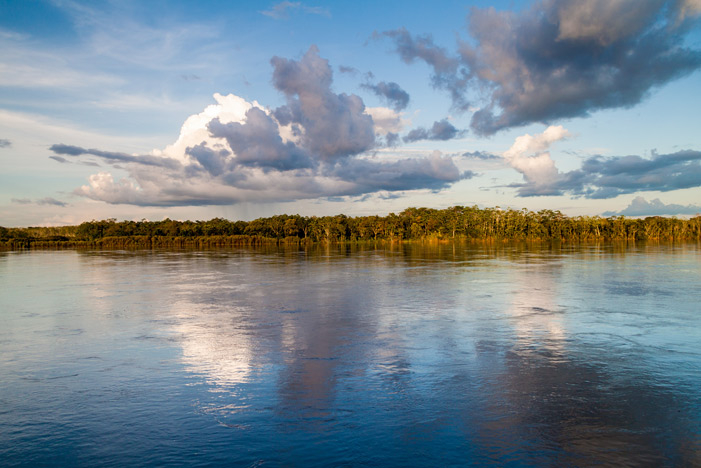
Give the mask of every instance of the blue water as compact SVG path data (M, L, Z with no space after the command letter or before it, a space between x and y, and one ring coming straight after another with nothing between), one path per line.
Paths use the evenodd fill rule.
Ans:
M0 466L175 466L190 465L277 466L585 466L701 466L701 248L697 245L480 246L436 244L369 248L333 247L194 251L41 251L0 253Z

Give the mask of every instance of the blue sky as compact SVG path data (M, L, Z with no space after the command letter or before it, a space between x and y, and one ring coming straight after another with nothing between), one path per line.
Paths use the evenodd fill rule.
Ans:
M700 0L580 0L529 2L247 2L0 1L0 226L76 224L89 219L209 219L215 217L248 219L282 213L363 215L396 212L410 206L445 207L459 205L559 210L569 215L692 215L701 212L701 43Z

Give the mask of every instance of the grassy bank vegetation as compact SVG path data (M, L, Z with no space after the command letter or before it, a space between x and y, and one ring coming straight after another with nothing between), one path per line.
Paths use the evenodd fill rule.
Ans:
M343 215L318 217L314 216L281 215L249 221L233 221L217 218L207 221L117 221L113 219L85 222L77 226L52 227L0 228L0 246L12 249L23 248L78 247L113 248L206 247L329 242L383 241L472 239L477 240L589 241L594 240L701 240L701 215L687 220L654 216L641 219L589 216L568 217L558 211L546 210L537 211L455 206L447 209L409 208L398 214L391 213L386 216L370 216L350 217Z

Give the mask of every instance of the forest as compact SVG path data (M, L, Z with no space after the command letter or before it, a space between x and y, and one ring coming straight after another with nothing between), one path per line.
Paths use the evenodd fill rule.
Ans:
M112 219L85 222L77 226L13 228L0 227L0 246L4 248L79 247L125 248L134 247L204 247L298 243L386 241L390 242L432 240L489 240L562 241L569 242L607 240L701 240L701 216L683 219L656 216L644 218L584 216L569 217L558 211L548 210L537 211L454 206L446 209L420 208L408 208L398 214L350 217L345 215L323 216L279 215L247 221L233 221L217 218L206 221L178 221L167 219L160 221L119 221Z

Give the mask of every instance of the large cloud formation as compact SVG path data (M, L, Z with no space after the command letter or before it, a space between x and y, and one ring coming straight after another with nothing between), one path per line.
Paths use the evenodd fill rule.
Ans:
M619 195L645 191L659 191L663 192L689 188L701 187L701 151L684 150L668 154L653 153L651 158L645 158L637 155L617 156L593 156L584 160L580 168L566 172L559 172L548 150L554 143L570 136L569 132L561 126L550 126L543 133L534 136L526 134L517 138L511 148L501 155L505 162L523 175L524 183L512 185L520 196L565 195L598 199L612 198Z
M179 138L174 144L146 155L135 155L63 144L50 146L56 160L66 161L65 157L81 158L87 155L127 171L129 176L117 180L109 171L91 175L87 184L75 190L78 195L107 202L151 206L170 206L227 204L245 201L258 202L359 195L381 191L399 191L421 189L440 190L473 173L461 173L451 158L437 152L426 158L384 160L372 153L380 144L382 134L388 139L400 123L394 110L383 108L366 109L361 98L353 94L335 93L332 89L332 71L327 61L319 56L317 48L313 46L299 61L276 57L271 60L274 86L286 97L286 104L275 109L269 109L234 95L213 95L217 103L190 117L183 124ZM382 116L381 121L375 122L373 116Z
M701 2L693 0L544 0L521 12L473 8L468 18L468 30L475 41L461 43L458 54L452 55L434 44L429 36L414 38L404 29L381 33L394 40L398 55L407 63L421 59L433 68L433 85L449 91L456 109L467 110L471 93L478 90L487 95L486 103L472 117L471 126L478 134L489 135L502 129L563 118L585 116L594 110L632 106L638 103L654 88L698 69L701 65L701 51L684 46L685 37L701 11Z

